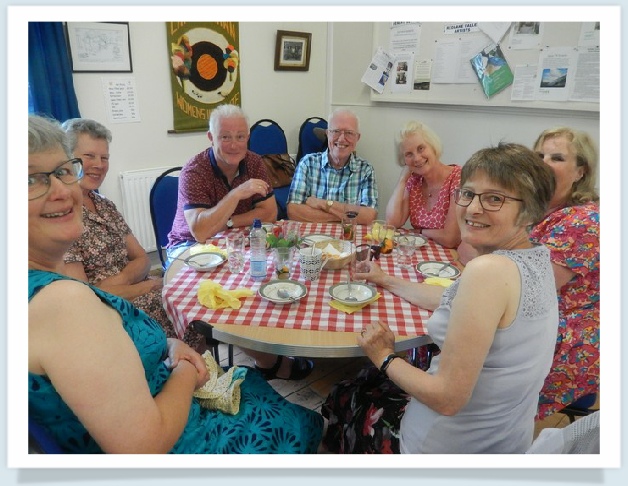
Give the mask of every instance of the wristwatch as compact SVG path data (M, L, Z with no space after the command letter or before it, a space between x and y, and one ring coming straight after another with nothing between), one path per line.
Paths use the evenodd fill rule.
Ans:
M234 225L232 218L229 218L226 223L227 228L232 229Z
M332 200L327 200L326 205L327 205L326 208L328 212L329 212L331 208L334 203L334 201Z

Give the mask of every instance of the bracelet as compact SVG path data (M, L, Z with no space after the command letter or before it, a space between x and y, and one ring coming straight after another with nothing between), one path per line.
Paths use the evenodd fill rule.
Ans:
M400 357L394 353L392 353L387 356L386 357L383 362L379 369L382 373L386 374L386 370L387 370L390 364L394 359Z

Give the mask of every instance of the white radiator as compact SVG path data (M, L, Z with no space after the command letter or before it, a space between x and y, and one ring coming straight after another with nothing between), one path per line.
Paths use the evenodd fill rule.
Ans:
M149 195L156 178L170 167L162 167L160 168L154 168L122 172L119 174L122 196L122 210L125 220L130 227L134 235L144 249L148 252L157 251L156 243L150 215Z

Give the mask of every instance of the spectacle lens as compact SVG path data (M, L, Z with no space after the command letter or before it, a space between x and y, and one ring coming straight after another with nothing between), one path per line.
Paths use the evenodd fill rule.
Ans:
M49 191L51 184L50 177L53 175L63 183L69 185L79 181L83 176L82 160L78 157L67 161L57 167L54 171L29 174L28 184L29 194L29 201L43 196Z
M357 137L358 133L354 131L350 130L331 129L327 131L332 135L332 137L335 139L339 138L342 135L344 135L346 139L353 139Z
M456 189L454 193L454 200L456 204L462 207L468 207L476 196L478 196L481 207L486 211L499 211L507 199L518 201L523 201L520 199L497 193L490 192L482 193L474 193L473 191L466 189Z

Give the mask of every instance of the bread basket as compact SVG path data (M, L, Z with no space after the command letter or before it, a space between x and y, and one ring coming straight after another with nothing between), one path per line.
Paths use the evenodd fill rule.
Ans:
M351 242L337 239L315 242L314 247L321 249L328 259L323 268L329 270L337 270L345 267L350 262L352 257L355 252L355 245Z

